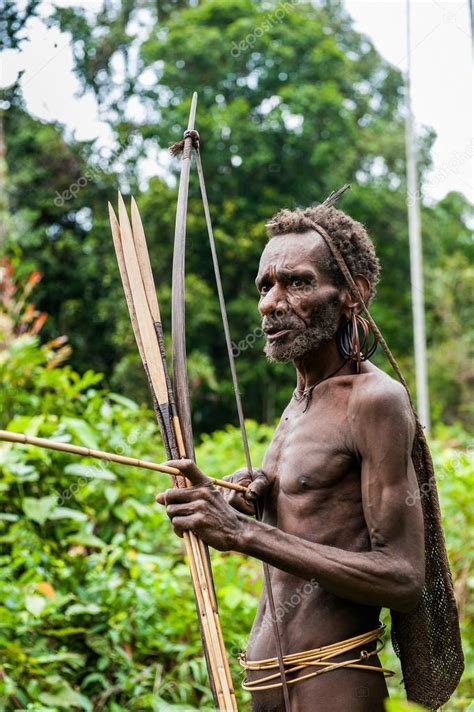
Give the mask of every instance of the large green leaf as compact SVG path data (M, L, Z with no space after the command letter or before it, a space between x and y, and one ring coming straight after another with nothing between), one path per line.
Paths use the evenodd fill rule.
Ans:
M58 497L55 495L48 495L48 496L37 498L25 497L22 502L22 508L27 518L40 524L44 524L54 510L55 509Z
M92 704L87 698L74 690L64 681L61 686L55 689L54 692L44 692L39 695L39 699L42 703L63 709L63 708L71 710L78 707L89 712L92 710Z
M64 469L65 474L90 479L99 479L112 481L116 479L116 475L111 471L103 466L102 462L99 463L96 461L89 465L78 463L72 463L67 465Z
M77 442L75 444L93 449L99 449L99 446L96 434L93 429L88 423L81 419L67 416L63 418L63 422L66 427L75 437Z

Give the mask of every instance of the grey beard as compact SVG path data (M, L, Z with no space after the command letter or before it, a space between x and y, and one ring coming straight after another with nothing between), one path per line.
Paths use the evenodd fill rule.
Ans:
M289 344L267 341L264 348L264 352L269 360L273 362L288 362L293 361L309 351L315 351L324 344L330 342L336 335L338 327L338 317L339 309L337 305L330 305L324 315L318 314L318 319L315 318L313 324L298 334Z

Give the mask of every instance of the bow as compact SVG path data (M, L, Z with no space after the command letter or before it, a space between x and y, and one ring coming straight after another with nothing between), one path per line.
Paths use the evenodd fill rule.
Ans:
M186 363L185 312L185 255L186 223L191 157L191 137L186 135L183 146L183 155L179 185L176 216L172 279L172 328L174 392L176 400L176 418L181 426L179 456L194 458L194 449ZM210 559L207 546L193 535L198 545L198 555L205 578L206 591L210 599L212 610L206 613L215 623L215 628L211 633L212 647L206 640L206 631L202 628L204 647L211 685L216 703L220 704L223 698L227 706L218 709L233 710L237 707L219 619ZM196 112L197 94L193 93L187 133L193 130ZM216 664L220 673L220 677L212 670ZM217 646L213 638L217 637ZM218 687L220 682L220 694Z
M186 217L189 177L192 153L194 147L196 164L212 258L220 308L234 391L244 453L249 476L253 479L253 471L235 362L215 241L200 153L199 135L194 128L197 98L194 92L188 128L184 135L184 141L171 147L173 155L183 151L182 165L178 199L173 266L173 288L172 297L173 319L172 335L173 343L173 367L178 411L181 421L184 425L184 435L188 452L192 451L192 431L186 367L185 324L185 310L184 293ZM265 585L272 621L281 680L285 712L290 712L289 692L284 669L282 645L273 596L270 566L263 562ZM262 510L259 503L255 502L256 517L260 520L262 516Z
M119 193L118 220L109 202L109 216L115 250L124 291L134 333L152 397L153 406L160 428L168 458L176 459L186 457L187 452L193 453L189 406L187 413L189 422L185 431L189 449L186 450L180 419L174 403L174 393L167 367L160 311L143 226L136 203L132 197L130 222L122 196ZM200 623L204 650L216 707L224 712L235 712L237 708L219 619L209 556L207 548L191 531L184 534L184 540L189 561ZM7 431L0 430L0 440L18 444L29 445L161 472L172 476L176 487L191 486L179 469L108 452ZM183 176L178 207L177 235L180 236L180 224L184 226L186 212L188 171ZM245 493L246 488L237 484L209 478L214 484ZM178 389L178 396L186 398L188 394ZM181 372L186 376L185 364Z

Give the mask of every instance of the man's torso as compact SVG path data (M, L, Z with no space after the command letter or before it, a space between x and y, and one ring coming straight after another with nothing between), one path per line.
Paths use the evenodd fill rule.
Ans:
M369 551L371 547L363 510L361 488L361 460L357 448L358 433L364 425L357 420L357 404L371 380L388 377L370 365L366 374L335 377L315 387L309 403L292 398L285 410L263 463L263 470L270 475L273 485L265 500L264 521L286 532L315 543L352 551ZM305 580L271 567L272 588L284 655L301 652L343 640L378 627L380 609L345 600L321 588L315 580ZM265 591L262 596L247 650L248 660L259 660L276 656L274 631ZM334 685L340 686L341 680L353 682L355 690L367 687L357 682L357 670L340 670L295 685L326 695ZM382 676L377 673L360 673L364 679L369 675L382 680L369 679L369 686L385 687ZM364 710L364 693L351 709ZM343 709L334 705L333 710Z

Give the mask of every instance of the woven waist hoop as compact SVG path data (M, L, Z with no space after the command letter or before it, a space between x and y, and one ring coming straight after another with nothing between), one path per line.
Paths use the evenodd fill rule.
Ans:
M282 656L287 684L295 684L316 676L343 668L359 669L381 673L387 677L393 676L393 672L378 665L371 665L366 663L373 657L377 656L384 646L383 637L385 626L381 624L379 628L333 644L306 651ZM277 658L254 661L247 660L246 653L242 653L239 657L239 663L246 671L271 671L263 677L250 681L246 678L242 684L243 689L250 691L260 691L282 687L282 683ZM350 652L350 657L341 661L333 659ZM377 643L370 651L367 647L372 643Z

